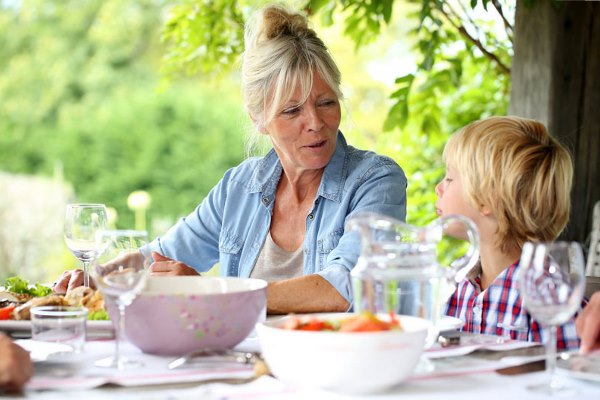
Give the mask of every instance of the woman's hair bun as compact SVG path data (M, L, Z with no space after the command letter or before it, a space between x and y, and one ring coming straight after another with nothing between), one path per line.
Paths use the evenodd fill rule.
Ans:
M284 36L302 36L308 29L307 19L303 16L297 13L291 13L282 7L276 6L265 8L263 15L263 34L265 39L273 39Z

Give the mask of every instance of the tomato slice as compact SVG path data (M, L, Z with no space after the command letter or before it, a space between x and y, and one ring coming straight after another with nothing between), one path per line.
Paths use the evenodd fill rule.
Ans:
M0 309L0 320L9 320L12 312L16 307L17 306L11 305L1 308Z
M298 330L311 331L330 331L335 329L333 327L329 322L325 321L319 320L315 318L308 321L300 325L297 329Z

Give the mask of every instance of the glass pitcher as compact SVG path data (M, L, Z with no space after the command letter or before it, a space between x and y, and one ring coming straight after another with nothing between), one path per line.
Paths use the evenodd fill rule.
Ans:
M356 265L351 273L354 302L354 310L358 312L366 310L376 313L391 313L416 316L430 320L432 324L426 345L431 347L439 334L439 324L443 306L456 287L456 283L463 279L479 259L479 235L476 227L470 219L459 215L450 215L441 217L424 227L415 227L390 217L372 213L364 213L349 219L346 226L347 231L358 231L361 239L361 251ZM465 254L447 267L442 267L438 262L437 246L445 233L452 236L468 239L469 247Z

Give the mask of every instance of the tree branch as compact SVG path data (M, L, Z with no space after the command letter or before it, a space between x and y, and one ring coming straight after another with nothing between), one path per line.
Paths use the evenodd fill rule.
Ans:
M457 23L453 21L449 14L444 10L443 6L438 8L439 10L446 19L463 37L474 45L489 59L496 63L501 72L505 73L506 75L510 75L510 68L506 65L499 59L497 55L487 50L480 40L471 36L467 30L462 23Z
M504 24L507 34L511 41L512 43L513 31L513 27L507 19L504 14L502 9L502 5L500 4L499 0L492 0L492 3L494 7L500 16Z

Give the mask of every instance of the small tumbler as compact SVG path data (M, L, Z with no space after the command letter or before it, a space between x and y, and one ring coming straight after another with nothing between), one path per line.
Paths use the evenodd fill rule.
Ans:
M86 326L88 311L85 307L58 306L43 306L31 308L32 339L42 341L66 344L72 347L73 351L76 353L83 351L86 338Z

